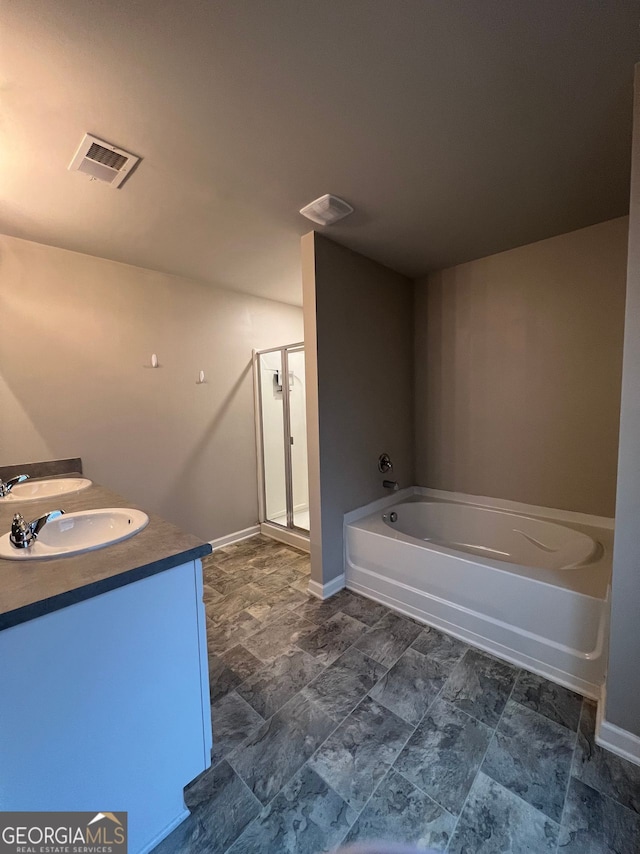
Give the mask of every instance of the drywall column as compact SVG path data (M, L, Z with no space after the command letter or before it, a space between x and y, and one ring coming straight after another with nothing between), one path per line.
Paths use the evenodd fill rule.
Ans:
M388 494L382 486L383 477L377 470L377 458L383 452L389 453L394 463L393 477L403 487L413 484L413 403L412 282L403 276L318 234L310 233L302 239L303 277L303 303L306 355L307 416L310 489L312 591L326 596L338 588L343 571L343 517L345 513Z
M310 232L302 237L301 243L303 294L303 318L305 349L305 368L308 476L309 480L310 554L312 585L323 584L322 556L322 523L320 485L320 448L319 425L318 374L316 313L315 242L315 232Z
M640 762L640 692L638 688L638 665L640 660L640 539L638 528L640 521L640 63L636 68L629 238L622 391L614 556L609 664L605 716L607 722L636 737L627 740L627 750L636 752L636 757Z

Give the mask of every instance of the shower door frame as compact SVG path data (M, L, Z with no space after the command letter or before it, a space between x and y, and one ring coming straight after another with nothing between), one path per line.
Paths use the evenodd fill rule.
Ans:
M304 341L292 344L253 351L256 441L258 457L258 488L259 520L261 524L273 525L282 530L291 532L309 538L309 530L296 525L294 518L293 493L293 473L291 449L292 443L288 353L305 351ZM284 463L285 473L286 526L267 518L265 459L263 436L262 375L260 358L263 354L281 352L283 408Z

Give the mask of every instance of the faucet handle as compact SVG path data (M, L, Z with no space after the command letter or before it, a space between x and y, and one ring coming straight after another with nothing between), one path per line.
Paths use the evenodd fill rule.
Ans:
M33 532L31 527L20 513L16 513L13 518L10 534L10 544L16 548L26 548L30 545L33 538Z
M64 515L65 510L55 510L49 512L30 522L26 522L24 518L20 513L16 513L14 516L9 537L11 545L16 548L21 549L28 548L35 540L43 527L49 522Z
M388 454L384 453L379 456L378 461L378 468L379 472L384 474L393 470L393 464Z

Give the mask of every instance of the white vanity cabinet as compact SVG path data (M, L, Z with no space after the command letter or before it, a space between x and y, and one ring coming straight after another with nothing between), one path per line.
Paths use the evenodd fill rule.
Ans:
M211 733L205 615L202 600L202 569L200 560L192 560L0 631L0 810L128 811L129 854L147 852L188 815L183 798L183 787L210 765ZM46 571L56 572L53 560Z

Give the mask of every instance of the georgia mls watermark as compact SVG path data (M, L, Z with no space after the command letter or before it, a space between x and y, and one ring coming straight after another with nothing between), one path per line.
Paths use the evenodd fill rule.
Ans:
M127 812L2 812L0 816L0 854L127 854Z

